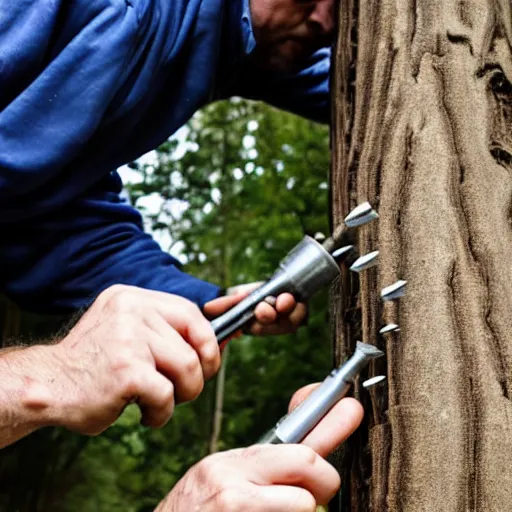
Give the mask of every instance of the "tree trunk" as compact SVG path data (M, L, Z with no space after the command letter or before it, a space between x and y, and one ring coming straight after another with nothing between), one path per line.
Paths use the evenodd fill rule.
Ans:
M360 253L380 249L380 267L366 271L356 284L346 275L332 299L337 361L349 351L358 336L387 350L387 360L381 368L370 368L373 374L387 369L388 385L360 395L366 407L365 425L347 445L344 472L343 510L360 511L504 512L512 509L512 260L512 26L511 3L507 0L341 0L333 86L334 104L333 121L332 220L335 227L355 204L368 200L378 209L381 220L358 230ZM378 290L398 279L408 280L407 295L398 302L381 304ZM388 322L398 323L402 331L385 339L378 336L379 327Z
M208 453L211 454L215 453L219 451L219 442L221 434L225 391L226 371L228 362L229 346L228 344L223 351L221 368L216 378L215 397L215 401L212 425L212 432L210 440Z

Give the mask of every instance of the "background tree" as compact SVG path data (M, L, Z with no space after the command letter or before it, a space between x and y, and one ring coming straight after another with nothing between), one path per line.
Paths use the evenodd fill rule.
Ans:
M331 305L337 320L337 353L338 359L352 347L357 336L387 349L388 388L361 395L371 413L349 449L345 473L344 511L509 511L512 501L512 409L510 400L512 381L512 349L511 196L512 17L510 1L442 0L342 0L335 62L332 191L332 219L335 226L356 203L367 199L378 208L381 220L359 231L360 251L381 250L379 269L362 274L359 286L345 278L341 292L336 294ZM382 305L378 298L379 289L400 278L408 280L408 293L400 302ZM402 331L383 341L376 333L387 322L399 323Z

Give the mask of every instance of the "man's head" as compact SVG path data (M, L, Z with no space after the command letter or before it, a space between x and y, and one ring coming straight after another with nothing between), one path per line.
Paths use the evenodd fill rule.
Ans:
M265 67L282 70L292 70L300 68L305 59L321 47L328 46L332 41L334 30L334 0L250 0L252 23L257 46L258 59Z

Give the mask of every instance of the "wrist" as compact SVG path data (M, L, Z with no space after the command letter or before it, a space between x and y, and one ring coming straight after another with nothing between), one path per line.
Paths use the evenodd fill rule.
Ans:
M10 349L0 351L0 374L2 378L2 385L0 389L0 449L18 440L36 430L42 427L58 424L54 421L56 420L58 407L52 391L58 371L53 360L51 348L46 346L33 346L35 347Z
M11 374L9 378L12 388L8 393L12 398L12 408L17 411L16 416L34 430L44 427L58 425L59 412L59 402L56 398L55 389L59 376L59 367L57 359L54 355L54 345L39 345L16 350L5 356Z

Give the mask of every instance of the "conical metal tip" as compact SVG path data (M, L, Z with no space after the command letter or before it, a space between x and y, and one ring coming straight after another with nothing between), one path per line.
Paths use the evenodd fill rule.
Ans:
M354 262L350 268L350 270L358 273L370 268L376 265L379 254L379 251L375 251L370 253L369 253L360 257Z
M381 298L385 301L389 301L397 299L405 295L405 287L408 281L400 280L391 285L382 289L381 292Z
M383 335L386 334L393 332L399 332L400 330L399 326L396 324L390 323L380 329L379 333Z
M376 385L386 380L386 376L377 376L369 379L363 382L362 386L367 389Z
M359 341L357 341L356 347L356 351L362 352L367 359L374 359L380 357L385 354L375 346Z
M359 205L355 208L345 217L344 222L347 227L352 228L360 226L378 218L378 214L377 213L368 202L366 202Z
M332 257L338 261L343 257L347 255L354 249L354 245L348 245L340 248L336 250L332 253Z

